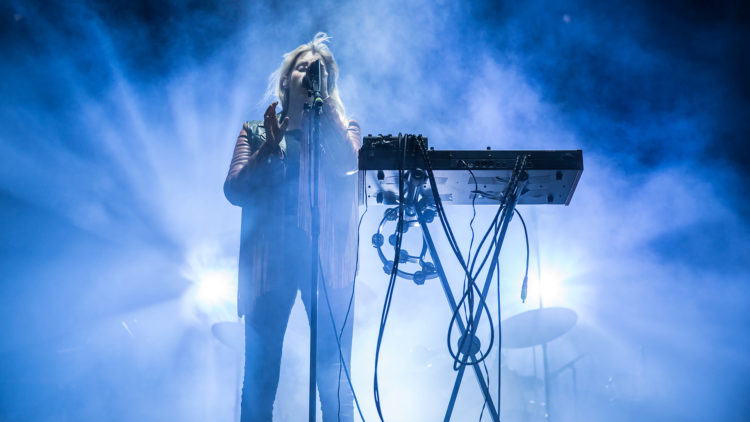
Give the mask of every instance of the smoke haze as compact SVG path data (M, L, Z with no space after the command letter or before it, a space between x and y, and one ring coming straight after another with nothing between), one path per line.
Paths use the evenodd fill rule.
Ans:
M211 334L213 323L235 319L236 260L241 212L226 201L221 189L242 121L260 119L267 79L285 53L322 31L332 36L331 48L339 64L342 101L365 133L422 133L436 149L583 149L585 170L569 207L519 207L529 224L532 252L528 301L519 301L525 251L522 228L514 219L501 258L501 319L538 307L540 291L545 305L571 308L579 315L576 328L548 345L551 370L583 357L553 380L550 400L556 420L744 420L749 410L748 306L748 201L742 184L748 175L748 39L748 12L738 3L632 2L612 5L591 1L518 3L439 1L199 2L6 2L0 6L0 235L0 357L0 419L10 421L232 420L241 359ZM380 362L381 396L387 421L429 421L442 419L455 376L444 341L451 313L435 279L420 287L402 279L397 286ZM388 278L369 241L384 211L372 206L362 223L352 368L354 385L367 420L377 420L372 396L372 373L377 327ZM296 304L288 327L276 411L277 420L302 421L306 412L307 324L300 302ZM534 388L529 400L543 401L540 350L504 350L504 371ZM453 420L478 420L482 402L473 375L466 373ZM470 207L447 208L461 248L468 248ZM459 265L446 254L443 258L455 289L461 287ZM479 209L475 230L481 234L495 210ZM495 395L497 349L488 365ZM539 417L539 404L527 410ZM204 291L205 282L221 288Z

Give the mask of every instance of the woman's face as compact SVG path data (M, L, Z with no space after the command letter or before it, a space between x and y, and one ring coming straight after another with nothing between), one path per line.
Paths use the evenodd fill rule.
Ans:
M288 91L288 98L290 103L308 102L308 90L304 83L305 78L309 67L315 60L321 59L319 54L308 51L299 56L295 62L289 75L288 83L287 87ZM324 68L324 62L321 60L322 70L323 76L328 75Z

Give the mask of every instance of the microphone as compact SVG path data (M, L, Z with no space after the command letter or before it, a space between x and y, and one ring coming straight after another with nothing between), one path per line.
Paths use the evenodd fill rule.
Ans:
M322 85L321 64L320 59L319 59L312 62L308 68L304 83L309 92L309 95L313 97L313 101L315 105L321 105L323 101L320 90Z

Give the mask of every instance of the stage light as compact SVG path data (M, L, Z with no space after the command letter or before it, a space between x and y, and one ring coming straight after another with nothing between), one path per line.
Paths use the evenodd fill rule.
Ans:
M529 291L536 290L534 296L537 301L540 294L545 306L562 305L570 305L571 300L569 288L566 288L565 281L570 278L570 274L557 266L549 265L544 265L541 269L541 275L530 274L530 278L533 277L535 282L533 286L530 284Z
M564 300L563 296L565 292L563 285L563 281L564 279L555 268L545 268L542 273L541 278L539 281L540 293L543 299L551 304Z
M221 306L224 302L232 302L236 293L232 285L232 276L231 271L219 269L207 269L199 275L195 297L200 307L205 308L209 308L217 306Z
M187 305L196 313L211 320L228 320L236 318L237 272L236 263L234 259L218 256L217 251L212 248L198 248L189 255L183 275L194 283L186 293Z

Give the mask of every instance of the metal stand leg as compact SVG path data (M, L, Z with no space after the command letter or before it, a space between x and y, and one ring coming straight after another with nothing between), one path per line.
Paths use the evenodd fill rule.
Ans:
M452 312L456 312L457 306L456 302L439 258L427 225L420 210L417 210L418 220L422 229L422 232L429 249L434 265ZM488 386L479 366L477 365L471 365L473 368L493 421L499 422L499 416L491 396ZM466 365L459 368L453 390L445 416L445 420L449 422ZM466 331L463 321L459 313L456 319L460 334L463 335ZM474 359L472 355L470 358L473 364Z
M488 385L474 356L465 353L467 362L458 369L456 378L444 420L446 422L450 420L465 369L467 364L472 366L487 404L491 418L494 422L499 422L499 414L492 399ZM486 301L494 272L498 264L499 255L508 227L513 215L519 191L518 186L509 197L506 206L502 211L500 221L501 226L496 242L495 249L485 282L481 292L481 301ZM453 312L457 313L457 304L440 261L428 228L421 211L417 208L417 214L424 238L427 244L446 297ZM456 319L461 337L466 333L465 325L459 313ZM479 306L472 322L472 326L476 327L481 317L483 307Z

